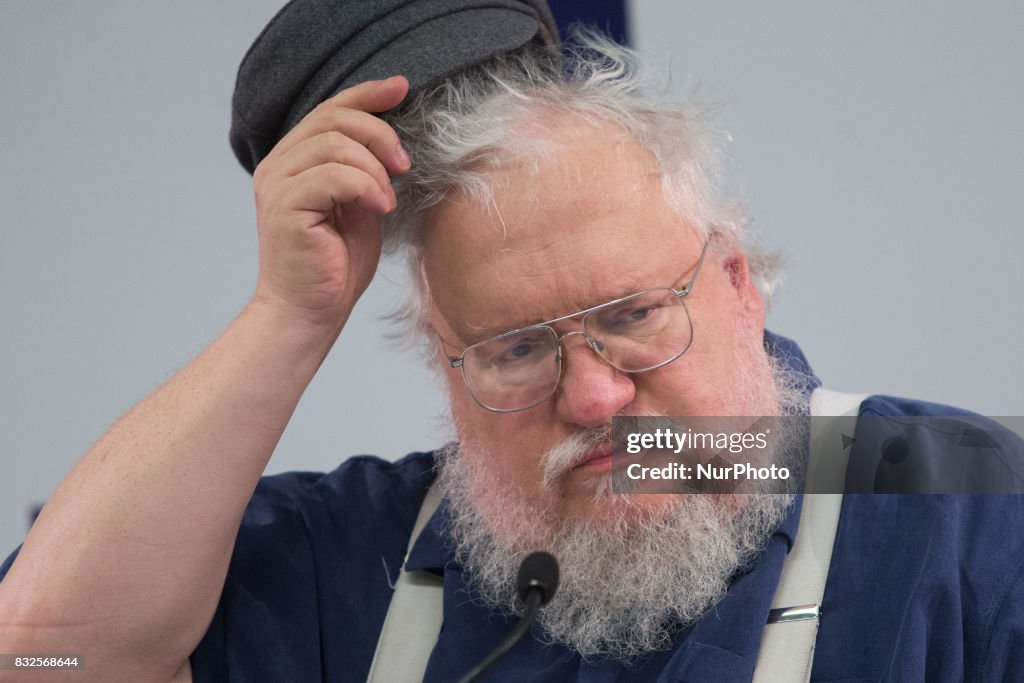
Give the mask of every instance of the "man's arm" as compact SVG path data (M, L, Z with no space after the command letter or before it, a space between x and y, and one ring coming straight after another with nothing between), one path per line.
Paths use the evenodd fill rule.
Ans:
M218 602L243 510L298 401L375 272L380 253L379 215L395 208L389 176L409 167L392 129L371 114L395 106L408 90L403 78L357 85L323 104L286 135L257 170L254 180L260 238L260 274L254 298L218 339L186 367L119 419L70 471L43 510L0 589L0 652L75 653L85 655L89 680L168 680L187 674L187 658L205 632Z

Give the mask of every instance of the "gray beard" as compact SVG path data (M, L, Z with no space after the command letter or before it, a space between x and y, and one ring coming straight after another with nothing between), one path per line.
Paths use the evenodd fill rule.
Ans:
M692 624L725 596L732 577L758 555L786 516L795 498L788 494L761 494L746 496L740 508L722 505L729 496L701 495L675 495L666 509L645 516L629 495L614 494L607 484L595 490L595 501L615 513L598 523L560 518L493 481L481 467L472 472L456 443L443 450L438 459L439 482L448 501L451 518L448 532L457 559L465 571L473 600L508 615L522 612L515 590L516 569L524 556L535 550L550 550L559 561L560 581L557 596L539 613L538 620L548 641L565 645L589 660L611 658L628 662L670 646L675 632ZM788 372L772 362L779 416L806 412L806 401L801 387L806 378ZM488 510L502 510L500 519L486 519L472 495L475 487L501 499L489 501ZM791 432L781 442L802 445L805 426L802 420L784 420ZM791 447L773 457L777 464L799 468L800 447ZM605 431L582 432L573 448L608 437Z

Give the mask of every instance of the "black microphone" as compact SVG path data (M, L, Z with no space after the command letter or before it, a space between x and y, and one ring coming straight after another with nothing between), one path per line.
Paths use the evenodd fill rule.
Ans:
M461 678L459 683L471 683L477 680L514 646L513 645L528 631L533 622L540 607L548 603L557 590L559 579L558 563L552 555L543 551L536 551L527 556L520 565L517 576L517 594L526 606L525 614L516 625L486 658Z

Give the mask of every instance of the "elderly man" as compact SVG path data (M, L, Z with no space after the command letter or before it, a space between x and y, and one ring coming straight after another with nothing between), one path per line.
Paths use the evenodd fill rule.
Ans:
M266 135L243 106L234 131L235 150L254 173L260 247L259 279L252 300L221 337L184 369L119 420L66 477L18 554L0 569L0 651L83 654L89 680L361 680L401 659L406 680L452 681L483 659L502 640L521 608L513 586L517 565L531 550L549 549L561 563L561 584L531 635L494 666L491 680L750 680L760 659L791 659L817 680L1012 680L1024 670L1022 536L997 529L1020 529L1023 506L1018 497L847 496L838 524L815 651L787 640L767 654L766 624L807 501L788 495L668 495L614 492L611 421L621 415L738 416L804 415L817 381L795 343L764 331L765 304L757 284L771 282L770 260L741 247L743 222L732 204L716 192L715 137L699 109L676 106L646 93L635 54L592 35L562 64L550 48L554 29L542 6L525 2L534 12L512 43L463 60L411 96L404 76L361 82L325 99L308 84L274 112L283 135ZM445 375L458 444L391 463L370 457L352 458L330 473L259 478L298 401L375 272L382 247L382 221L386 237L409 255L413 280L407 319ZM436 615L395 611L394 581L436 578ZM872 396L860 403L860 415L909 415L953 412L928 404ZM405 656L423 645L382 635L385 622L423 619L424 657Z

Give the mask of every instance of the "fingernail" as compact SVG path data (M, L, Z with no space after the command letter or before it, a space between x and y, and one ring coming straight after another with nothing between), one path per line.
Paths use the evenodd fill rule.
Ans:
M402 168L408 168L411 164L411 160L400 143L396 146L395 153L396 161Z
M396 204L396 200L391 196L387 193L382 192L383 204L382 202L383 213L389 213L394 210Z

